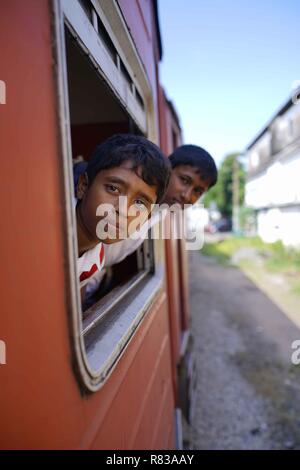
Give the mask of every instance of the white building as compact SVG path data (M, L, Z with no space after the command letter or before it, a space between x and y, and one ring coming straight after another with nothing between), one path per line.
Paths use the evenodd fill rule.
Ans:
M278 112L247 148L248 166L246 189L246 205L255 209L257 216L257 233L264 241L269 242L280 240L286 245L300 246L300 103L294 103L291 98Z

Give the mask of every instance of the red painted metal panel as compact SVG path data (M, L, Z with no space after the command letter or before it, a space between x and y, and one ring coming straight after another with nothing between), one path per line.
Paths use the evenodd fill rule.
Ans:
M159 60L156 34L153 17L153 8L152 1L130 0L119 0L119 4L127 24L129 30L138 52L140 58L144 66L152 89L154 105L158 116L158 104L157 87L159 78L157 72L157 64Z
M151 82L154 75L155 64L153 60L153 42L154 40L152 32L152 1L140 3L140 0L119 0L119 4L137 49L140 57L144 65ZM155 80L152 85L156 85Z
M168 291L169 319L172 350L172 363L173 383L175 396L176 396L177 384L177 366L180 350L181 328L180 320L181 316L180 308L179 275L176 254L177 256L176 245L177 240L166 240L165 244L166 250L167 279Z
M188 329L189 321L188 305L187 264L185 249L185 240L170 239L165 241L166 252L167 274L169 309L169 317L172 351L172 370L174 394L177 400L177 365L179 360L182 335L184 330ZM159 87L158 93L159 99L159 110L161 137L161 147L166 154L170 155L174 149L174 143L172 133L173 127L177 127L162 87Z
M1 137L0 141L2 160L1 210L4 229L1 233L2 265L0 280L4 295L1 300L1 339L7 343L7 364L0 368L1 385L0 389L1 421L0 441L3 448L166 448L174 446L174 397L171 385L170 344L166 295L164 290L148 313L111 376L101 390L88 396L82 397L73 372L66 307L64 262L63 204L60 191L62 170L60 166L58 125L56 111L56 98L50 24L49 2L45 0L12 0L3 4L0 29L2 49L1 61L7 86L7 103L1 110Z
M172 391L170 360L170 350L166 299L164 294L155 305L144 322L134 342L129 345L128 350L109 381L92 401L110 401L102 409L106 411L102 418L98 415L99 431L93 442L93 448L120 448L129 449L162 448L166 445L165 432L173 422L174 399ZM116 381L118 387L113 387ZM162 411L167 409L167 415Z
M62 230L62 203L60 195L60 171L57 143L58 138L53 69L53 61L51 53L52 40L50 31L49 2L30 0L25 2L13 0L1 6L0 30L2 47L1 60L8 92L7 103L1 110L1 162L2 166L1 207L5 230L1 230L2 265L0 280L4 295L1 299L1 335L7 345L7 364L0 369L1 379L0 395L1 411L1 422L7 424L1 427L1 442L3 447L25 447L51 445L64 446L76 428L80 430L82 424L74 412L79 395L70 365L71 361L68 335L64 288L64 260Z
M188 330L190 325L189 310L189 296L188 281L189 283L188 274L188 258L184 240L178 240L178 249L179 271L179 277L181 297L181 316L182 330Z

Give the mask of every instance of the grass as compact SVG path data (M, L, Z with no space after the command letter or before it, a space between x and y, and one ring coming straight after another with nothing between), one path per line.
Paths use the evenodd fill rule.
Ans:
M239 250L242 248L251 248L255 249L258 255L264 263L265 268L271 272L279 272L288 274L288 275L297 277L300 272L300 251L298 250L285 248L281 242L277 242L270 244L265 243L258 237L235 237L231 237L216 243L206 243L201 251L203 255L215 257L214 258L219 262L224 265L231 263L232 256ZM300 291L300 285L298 287Z
M266 266L269 270L277 272L284 272L289 274L296 273L300 273L300 251L293 249L288 249L283 246L281 242L277 242L271 245L271 257L266 261Z
M259 237L253 237L249 238L243 237L236 237L232 236L232 237L226 239L215 243L205 243L201 251L203 255L213 257L222 264L230 264L232 256L241 248L249 247L256 248L260 250L263 249L264 244Z
M245 237L236 237L232 236L218 242L205 244L201 251L203 255L213 257L218 262L223 265L236 265L263 291L283 310L290 319L300 327L299 307L300 303L300 251L286 248L279 242L268 244L264 243L260 238L256 237L249 238ZM242 249L242 255L234 257L234 263L232 257Z
M299 296L300 298L300 281L298 282L296 282L293 287L292 290L292 291L294 294Z

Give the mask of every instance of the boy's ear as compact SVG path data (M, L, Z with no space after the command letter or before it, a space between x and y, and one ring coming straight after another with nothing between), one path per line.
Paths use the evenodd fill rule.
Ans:
M76 195L77 199L81 200L87 190L88 186L88 176L86 172L83 172L79 177L76 190Z

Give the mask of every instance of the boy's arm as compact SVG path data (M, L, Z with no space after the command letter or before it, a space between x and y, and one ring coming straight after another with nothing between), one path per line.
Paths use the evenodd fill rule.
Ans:
M85 299L86 291L86 289L87 285L84 285L84 286L80 288L81 303L82 305Z

